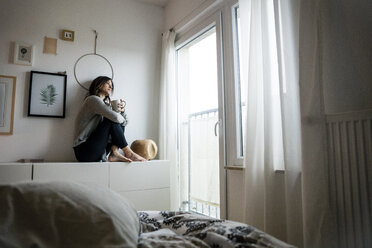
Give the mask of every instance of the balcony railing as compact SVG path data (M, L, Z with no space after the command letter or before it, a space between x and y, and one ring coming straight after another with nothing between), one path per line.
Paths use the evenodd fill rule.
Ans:
M205 111L189 114L187 121L183 122L181 128L180 156L181 188L181 198L186 204L185 209L196 212L206 215L219 218L219 151L218 138L214 132L215 125L218 120L218 108Z

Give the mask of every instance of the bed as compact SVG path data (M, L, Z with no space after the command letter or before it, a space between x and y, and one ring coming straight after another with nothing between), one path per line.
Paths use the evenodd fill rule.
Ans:
M31 248L58 247L147 247L242 247L293 247L251 226L237 222L212 218L190 212L158 211L136 211L130 201L105 187L91 184L84 184L59 181L61 182L29 182L0 185L0 247L27 247Z

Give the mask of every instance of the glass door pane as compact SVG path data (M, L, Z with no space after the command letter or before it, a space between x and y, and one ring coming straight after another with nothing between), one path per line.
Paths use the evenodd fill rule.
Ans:
M188 43L177 51L177 73L179 94L178 98L179 104L179 125L180 131L179 135L180 143L180 173L181 198L184 203L184 209L198 212L207 215L215 217L219 217L220 211L220 190L219 167L219 138L217 134L217 124L219 119L218 110L219 105L218 90L217 53L216 28L213 27Z
M234 9L234 32L237 37L234 37L235 45L235 53L234 57L236 58L235 66L235 70L237 70L236 77L236 82L238 89L238 111L239 109L238 118L238 127L237 131L238 143L238 157L243 157L244 143L244 139L246 131L246 124L244 123L246 120L247 102L247 98L246 94L247 92L246 85L242 84L242 61L241 46L240 48L241 42L240 17L239 6L235 6Z

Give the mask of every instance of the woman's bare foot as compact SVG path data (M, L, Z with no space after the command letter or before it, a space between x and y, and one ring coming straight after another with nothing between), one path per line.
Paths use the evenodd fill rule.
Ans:
M133 151L129 146L127 146L124 148L123 149L125 156L133 161L138 161L142 162L147 161L146 159L134 152Z
M143 162L147 161L146 159L139 155L133 152L131 155L130 157L129 155L130 159L132 159L134 161L138 161Z
M116 146L112 146L111 148L111 152L108 159L109 162L132 162L133 160L124 156L119 152L119 148Z

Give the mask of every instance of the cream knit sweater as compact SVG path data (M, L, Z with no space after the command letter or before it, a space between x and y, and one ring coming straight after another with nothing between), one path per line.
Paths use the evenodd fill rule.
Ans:
M128 122L127 117L125 113L118 113L112 110L112 107L105 104L101 98L94 95L92 95L87 97L84 101L75 121L75 130L73 146L74 147L86 141L90 135L95 129L99 123L103 120L103 116L114 122L119 123L124 126L126 126Z

